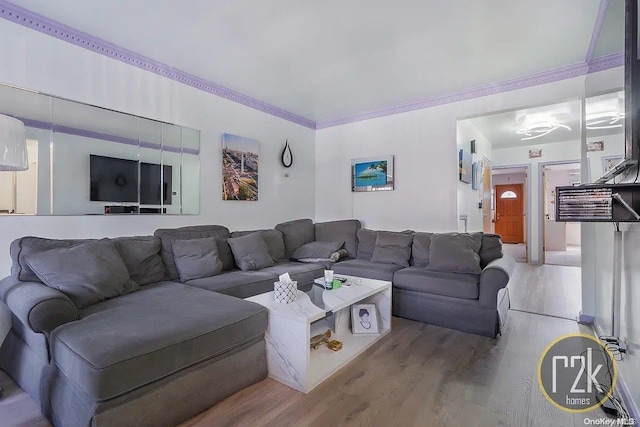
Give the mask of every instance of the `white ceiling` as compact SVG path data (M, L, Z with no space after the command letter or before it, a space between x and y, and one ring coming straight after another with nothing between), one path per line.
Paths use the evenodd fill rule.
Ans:
M428 98L565 66L584 62L598 12L600 0L447 0L349 0L302 1L298 0L254 1L193 0L188 2L164 0L112 0L108 1L64 0L13 0L20 6L155 60L313 120L318 121Z
M502 112L475 118L468 119L475 128L491 143L493 148L502 148L526 146L534 146L565 141L580 140L581 118L581 104L580 100L575 100L556 104ZM624 112L624 93L620 91L591 97L586 99L586 115L611 111ZM555 122L569 127L571 130L560 128L544 136L528 140L521 140L522 135L518 135L516 131L528 125L541 122ZM604 130L588 130L587 138L624 133L623 126Z

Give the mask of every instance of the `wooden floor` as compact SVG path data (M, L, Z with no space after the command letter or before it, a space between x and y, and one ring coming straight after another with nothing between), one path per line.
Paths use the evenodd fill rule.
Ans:
M511 300L511 309L516 310L576 320L581 309L581 267L576 267L549 265L536 266L517 262L515 272L508 286Z
M579 415L562 412L547 402L539 390L536 379L536 365L541 352L548 343L562 334L581 331L589 334L590 329L570 320L511 310L503 336L495 340L394 317L392 332L357 359L306 396L268 378L239 392L183 424L181 426L322 426L339 425L374 426L584 426L584 418L599 418L605 415L600 411ZM6 397L0 400L0 425L48 425L40 416L33 401L0 372L0 380L5 387ZM519 272L521 279L533 283L530 275L549 281L548 286L556 286L557 271L528 266ZM510 291L525 303L548 308L544 302L537 303L536 299L546 299L547 291L526 292L523 288Z

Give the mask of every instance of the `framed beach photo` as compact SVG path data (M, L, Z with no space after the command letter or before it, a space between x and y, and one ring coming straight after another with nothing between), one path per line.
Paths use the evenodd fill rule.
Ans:
M394 155L382 156L366 158L352 159L351 163L352 169L352 192L389 191L394 189Z
M352 324L352 334L380 334L377 313L377 309L375 304L353 304L351 316Z

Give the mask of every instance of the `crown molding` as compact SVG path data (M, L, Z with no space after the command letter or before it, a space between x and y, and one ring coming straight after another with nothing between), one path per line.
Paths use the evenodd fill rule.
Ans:
M192 87L283 119L311 129L316 129L314 121L259 100L159 62L118 46L35 13L4 0L0 0L0 17L10 21L97 53L142 69Z
M482 97L525 88L549 83L585 75L589 67L584 62L572 65L499 82L480 86L444 95L383 108L323 121L317 122L317 129L321 129L361 121L414 111L451 103Z
M609 0L601 0L600 2L598 11L594 26L594 28L590 42L587 52L585 60L586 63L591 63L594 54L604 21L608 8L609 4Z
M442 105L554 82L625 65L624 64L624 53L617 53L581 63L463 90L429 98L338 117L317 122L224 87L217 84L153 60L35 13L4 0L0 0L0 17L10 21L100 54L212 94L314 130L326 128L434 107ZM588 60L593 54L606 12L609 0L601 0L596 22L587 54Z

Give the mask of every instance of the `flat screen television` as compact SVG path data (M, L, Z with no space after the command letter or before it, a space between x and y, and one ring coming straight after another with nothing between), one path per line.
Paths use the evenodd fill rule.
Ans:
M162 170L162 178L161 174L160 164L155 164L140 162L140 203L144 205L161 205L161 193L162 195L162 203L169 206L172 202L172 166L168 165L163 165Z
M94 155L90 155L90 200L95 201L118 202L138 202L138 161Z

